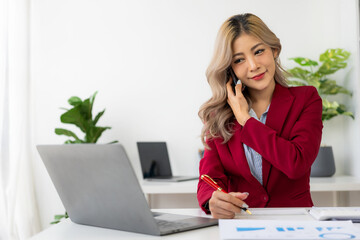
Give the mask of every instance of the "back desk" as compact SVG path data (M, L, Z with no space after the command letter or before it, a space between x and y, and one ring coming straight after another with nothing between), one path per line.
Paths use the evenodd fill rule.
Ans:
M155 208L172 208L197 207L196 194L198 180L191 180L193 181L175 182L177 183L169 182L157 182L143 181L141 185L144 192L148 200L150 207ZM356 192L360 196L360 179L352 176L333 176L335 177L314 178L310 178L310 188L314 201L315 205L324 206L347 206L349 201L348 196L348 192ZM331 204L324 204L315 201L314 196L320 193L329 193L331 197ZM358 206L360 205L360 199Z

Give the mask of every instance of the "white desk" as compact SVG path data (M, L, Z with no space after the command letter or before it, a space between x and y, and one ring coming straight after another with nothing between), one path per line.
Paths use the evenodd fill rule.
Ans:
M59 224L52 226L31 238L31 240L75 240L115 239L119 240L123 239L130 240L157 239L166 240L171 239L188 240L186 239L207 240L216 240L220 239L218 226L207 227L202 229L187 231L189 232L178 233L160 237L121 231L108 229L93 227L76 224L67 219ZM302 220L315 221L310 215L298 214L280 214L276 215L250 216L245 214L241 218L254 219L264 219L297 220ZM175 213L196 216L204 216L200 209L161 209L156 211L162 212ZM272 211L275 209L258 209L262 211ZM301 208L292 208L295 212ZM356 227L360 228L360 224L356 224ZM278 211L281 212L286 208L283 208Z
M360 178L358 178L351 176L337 176L333 177L326 177L324 178L320 177L314 178L310 178L310 188L311 192L324 192L335 191L339 192L344 191L360 191Z
M175 182L159 182L143 181L141 185L143 190L147 197L151 207L160 207L152 205L152 198L157 197L157 199L153 199L159 201L161 197L165 197L169 195L175 195L179 196L184 195L188 195L190 194L192 198L196 199L196 195L197 187L198 180L191 180L193 181ZM334 177L310 178L310 190L312 193L321 192L331 192L333 201L332 206L339 206L339 196L340 192L360 191L360 179L352 176L336 176ZM168 207L174 207L173 205ZM196 205L192 207L196 207Z

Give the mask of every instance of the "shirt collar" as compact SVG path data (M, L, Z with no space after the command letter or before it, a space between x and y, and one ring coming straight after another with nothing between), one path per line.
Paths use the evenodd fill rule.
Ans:
M249 111L249 115L252 117L254 117L254 118L259 120L254 110L251 108ZM267 108L263 114L261 115L260 120L262 116L263 118L268 112L270 105L270 103Z

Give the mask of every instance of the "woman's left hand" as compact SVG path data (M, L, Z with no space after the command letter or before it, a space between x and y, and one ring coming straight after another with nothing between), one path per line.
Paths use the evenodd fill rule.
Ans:
M227 83L226 85L227 89L227 93L228 97L227 101L231 108L233 112L235 117L241 126L243 126L250 117L249 112L249 107L247 102L243 94L242 93L242 84L239 80L239 84L236 85L235 88L236 93L234 93L231 85L232 83L232 79L230 79Z

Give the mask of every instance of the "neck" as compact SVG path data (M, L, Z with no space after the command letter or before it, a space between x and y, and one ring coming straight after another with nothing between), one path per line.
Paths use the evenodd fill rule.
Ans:
M275 79L269 86L262 90L250 89L249 90L249 94L252 102L255 103L266 103L270 104L274 90L275 90Z

